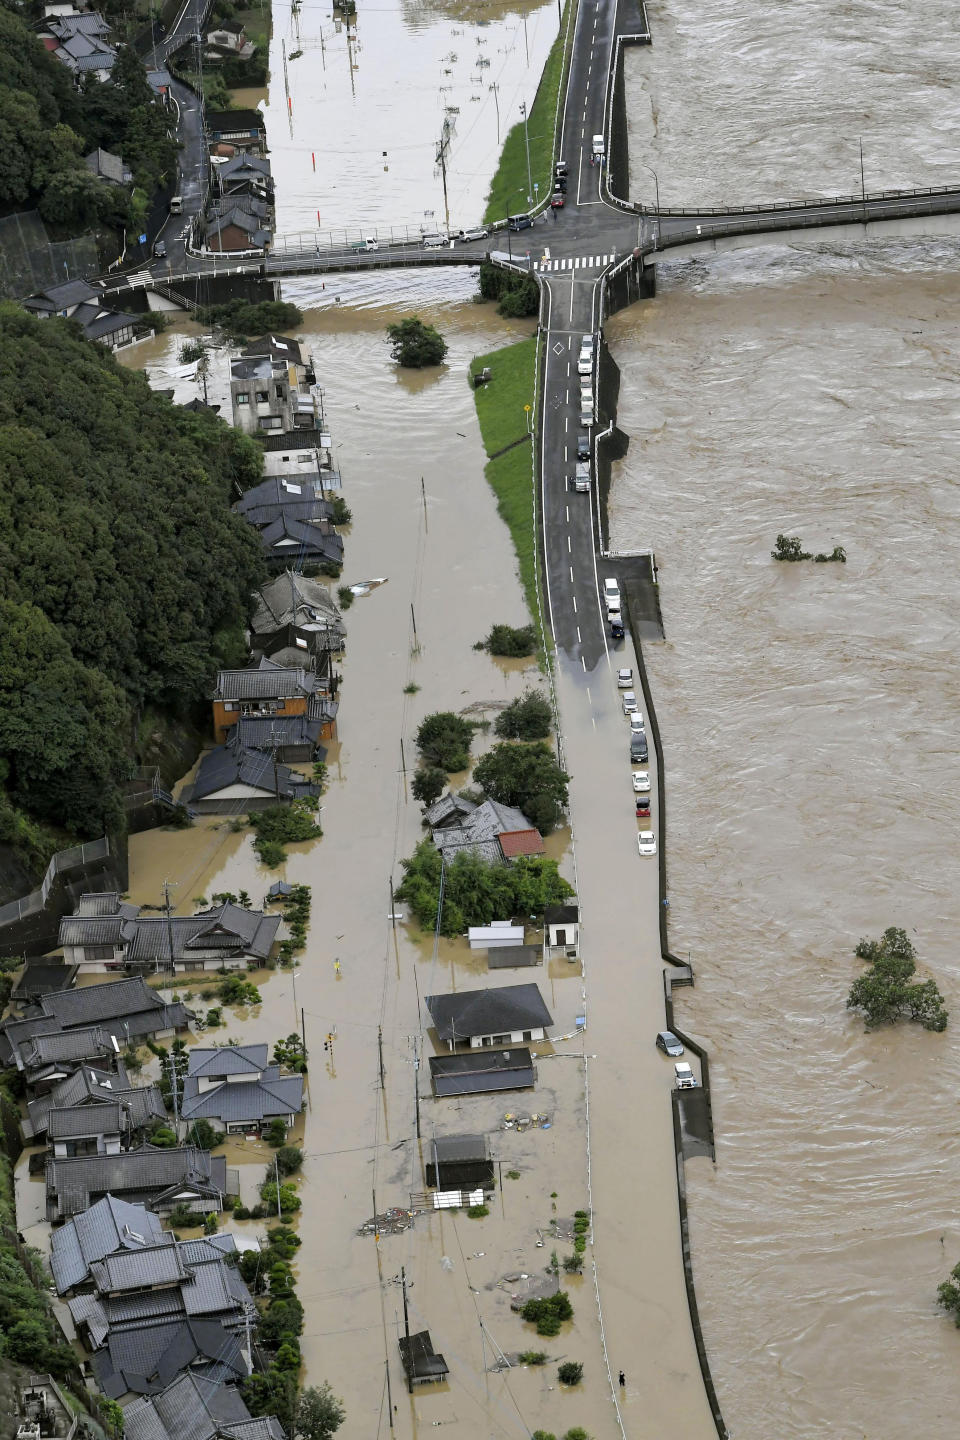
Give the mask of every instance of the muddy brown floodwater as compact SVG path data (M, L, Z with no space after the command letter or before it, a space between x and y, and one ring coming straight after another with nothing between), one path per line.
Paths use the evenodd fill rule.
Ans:
M575 1023L584 1006L579 965L555 962L533 974L555 1019L556 1042L541 1046L535 1092L440 1102L430 1100L426 1061L435 1048L427 1030L420 1077L422 1138L465 1131L488 1133L504 1179L487 1218L432 1214L379 1244L354 1232L375 1210L406 1205L422 1185L414 1097L418 1008L427 994L486 983L486 962L457 940L434 943L412 926L389 921L389 882L422 833L419 807L409 799L401 766L401 736L408 766L415 760L413 734L422 715L439 707L487 714L542 678L532 662L497 662L471 648L495 620L524 623L525 610L510 542L483 476L483 457L466 370L469 359L530 331L468 301L474 279L452 272L437 301L437 277L400 276L389 306L378 287L361 278L284 287L307 314L300 332L316 361L353 523L346 536L345 583L383 575L388 581L348 609L338 743L330 747L330 785L322 803L323 840L294 848L278 872L258 866L249 839L215 817L185 833L154 831L133 841L131 894L157 904L163 879L173 881L178 907L189 909L195 896L244 887L257 903L276 877L311 884L313 911L307 949L295 975L281 970L264 981L261 1006L226 1012L226 1025L207 1039L273 1039L294 1029L302 1007L311 1059L297 1276L308 1318L302 1343L308 1382L331 1380L347 1407L346 1437L386 1435L385 1361L389 1356L397 1436L441 1425L454 1436L521 1436L542 1425L557 1434L576 1424L601 1438L615 1434L591 1282L575 1277L566 1282L578 1313L557 1342L542 1341L510 1311L510 1296L545 1282L551 1251L572 1252L567 1223L586 1202L583 1048ZM411 1327L428 1329L451 1368L449 1383L408 1398L397 1361L401 1265L407 1270ZM391 364L383 329L411 306L442 331L450 347L445 367L421 373L401 373ZM542 1348L555 1360L570 1356L586 1363L585 1382L569 1393L557 1385L555 1364L495 1372L498 1353ZM171 372L180 340L174 332L140 351L139 361ZM234 1147L248 1194L268 1157L254 1144ZM548 1113L550 1129L501 1130L504 1112ZM548 840L548 849L571 874L566 831ZM377 1027L383 1028L386 1089L379 1090ZM223 365L215 366L212 399L223 399ZM178 399L196 392L182 379ZM481 732L474 754L493 740Z
M902 925L956 1016L960 969L953 940L959 916L952 862L960 818L960 766L953 734L960 689L955 645L960 528L954 436L958 374L955 339L960 246L929 242L803 252L769 247L704 264L661 266L657 298L617 317L608 327L623 374L618 422L632 440L613 487L612 543L655 546L667 642L646 652L666 755L670 937L676 954L692 953L698 987L681 998L682 1021L710 1045L718 1166L688 1166L694 1268L706 1339L724 1415L735 1437L893 1437L951 1433L960 1398L957 1331L936 1305L936 1286L960 1258L956 1108L960 1047L956 1023L942 1036L909 1027L869 1035L845 1006L858 937ZM847 565L777 565L769 553L778 531L800 535L810 551L847 547Z

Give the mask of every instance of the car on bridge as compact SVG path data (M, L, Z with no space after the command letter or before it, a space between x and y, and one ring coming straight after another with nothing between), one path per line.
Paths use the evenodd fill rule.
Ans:
M487 238L490 232L486 227L477 227L467 230L461 229L458 234L458 238L461 243L468 243Z
M449 238L438 233L436 234L427 234L422 237L421 245L423 249L427 249L446 248L450 243Z
M532 228L533 222L528 214L508 216L508 227L511 232L518 232L528 228Z
M640 856L652 855L656 855L657 850L655 833L647 830L638 832L638 848Z

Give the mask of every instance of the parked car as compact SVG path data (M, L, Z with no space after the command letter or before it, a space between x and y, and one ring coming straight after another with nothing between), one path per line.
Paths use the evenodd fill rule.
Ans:
M635 793L645 793L651 791L651 786L649 772L642 770L633 771L632 777L633 789Z
M617 609L608 609L607 615L607 619L611 626L619 626L621 634L619 638L622 638L623 632L623 622L621 612Z
M696 1088L698 1084L697 1078L694 1074L691 1066L685 1062L678 1062L674 1066L676 1085L678 1089Z
M638 710L638 704L634 690L626 690L622 697L622 707L625 715L629 715Z
M644 717L639 710L631 713L629 717L630 721L631 733L640 733L645 731Z
M565 196L561 189L556 189L551 197L550 206L553 209L557 209L564 208L565 202Z
M569 171L569 165L565 160L561 159L555 162L554 170L555 176L566 176Z
M373 237L366 237L358 241L350 243L350 250L354 252L371 252L379 250L379 243L377 239ZM425 245L428 237L424 237L424 243ZM438 235L437 240L442 239Z
M575 474L573 484L574 490L582 493L590 491L591 485L590 467L587 463L577 462L575 469Z
M444 248L448 246L450 240L445 236L438 233L436 234L425 234L422 238L422 248L427 249Z
M620 609L620 592L618 580L614 577L605 577L603 583L603 593L608 609L613 608Z
M605 143L603 134L595 134L592 138L592 149L594 157L598 158L602 158L605 152Z
M635 798L635 814L638 819L649 819L651 812L651 800L649 795L637 795Z
M631 668L620 668L617 673L617 684L619 689L631 689L633 684L633 673Z
M555 190L564 193L567 191L568 185L568 179L566 175L557 173L554 179Z
M533 222L529 215L522 215L508 216L508 228L513 232L518 232L532 227Z
M583 335L581 339L581 352L588 351L592 353L594 346L594 337L592 333Z
M154 246L154 256L159 259L165 258L167 253L165 242L161 240L157 240Z
M591 377L593 369L593 361L592 356L585 356L581 354L577 363L577 372L580 377Z
M462 244L483 239L488 237L490 232L486 227L477 227L472 229L459 231L458 238Z
M651 831L640 831L638 834L638 848L640 856L649 855L655 855L657 851L655 834Z
M592 406L585 406L581 404L579 416L579 423L581 427L588 429L594 425L594 414Z
M665 1030L658 1033L656 1037L656 1047L670 1057L677 1057L684 1054L684 1047L673 1032Z
M649 757L646 735L642 730L637 732L631 732L630 741L630 757L632 763L647 764Z
M581 384L581 410L588 409L592 412L594 408L594 396L591 383L587 379L582 379Z
M617 614L616 616L608 616L610 626L611 638L614 640L623 640L625 632L621 617Z
M589 434L585 433L579 433L577 439L577 459L580 461L588 461L590 457L590 443Z

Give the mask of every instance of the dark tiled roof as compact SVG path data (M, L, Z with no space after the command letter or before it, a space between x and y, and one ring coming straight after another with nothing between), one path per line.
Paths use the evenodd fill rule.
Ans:
M215 1087L200 1091L198 1078L188 1077L184 1080L181 1110L184 1119L219 1119L225 1124L250 1123L299 1114L303 1101L303 1077L299 1075L284 1077L280 1076L278 1067L267 1067L260 1080L230 1083L226 1081Z
M61 1217L77 1214L88 1208L93 1197L133 1193L155 1199L180 1185L196 1184L205 1190L224 1192L226 1184L226 1160L192 1146L162 1150L146 1146L119 1155L82 1157L48 1160L46 1167L47 1204Z
M342 561L344 546L342 536L332 531L327 531L323 526L300 520L284 511L259 531L264 550L273 558L288 559L294 552L298 559L305 561L318 557L338 563ZM296 545L283 543L292 540Z
M116 1398L131 1390L140 1394L153 1394L163 1390L183 1369L200 1364L213 1366L212 1374L222 1379L241 1379L247 1373L238 1338L216 1321L195 1320L184 1317L176 1317L158 1323L112 1332L104 1348L92 1356L91 1363L101 1387L109 1397Z
M247 1046L197 1047L189 1050L188 1075L219 1079L232 1075L260 1075L268 1066L268 1044L252 1044Z
M55 1282L60 1295L87 1279L90 1264L121 1248L138 1248L158 1242L165 1233L159 1218L143 1207L108 1194L102 1199L52 1232L50 1264Z
M265 134L265 120L261 111L254 109L239 109L235 110L206 110L204 116L207 129L210 135L254 130Z
M278 764L275 770L269 755L263 752L243 749L225 745L216 747L205 755L198 770L191 793L191 799L195 801L215 794L226 787L241 784L256 788L266 793L279 794L280 799L290 799L302 795L318 795L320 790L284 764Z
M50 960L43 958L27 959L23 973L11 991L11 998L14 1002L38 998L43 995L67 989L73 984L78 970L76 965L66 965L60 960Z
M114 1053L114 1048L101 1027L92 1026L65 1031L34 1035L23 1043L21 1050L24 1066L29 1069L35 1069L52 1064L62 1064L96 1059Z
M268 660L262 660L255 665L241 670L222 670L219 674L216 688L212 698L223 701L228 701L306 697L314 693L317 686L316 676L302 668L283 667L275 665Z
M579 909L576 903L568 904L554 904L546 907L544 916L546 924L567 924L579 922Z
M471 1037L529 1030L550 1026L553 1022L536 984L529 983L519 985L425 997L440 1040L465 1040Z
M98 1292L109 1295L158 1286L172 1285L188 1279L190 1274L173 1236L165 1235L163 1243L140 1249L123 1249L91 1264L91 1276Z
M230 1386L217 1383L188 1371L174 1381L163 1391L152 1398L139 1397L124 1408L124 1431L126 1440L218 1440L235 1435L234 1424L250 1423L249 1412L237 1390Z
M227 744L249 750L272 750L275 745L281 750L288 746L319 745L323 722L311 719L306 714L286 717L241 717Z
M249 954L261 959L268 959L281 919L228 903L193 916L153 917L140 917L130 929L127 957L130 961L170 960L170 937L172 932L174 960L188 958L192 952L211 950L222 951L224 957Z
M162 1019L165 1004L146 984L141 977L82 987L66 993L44 997L41 1003L45 1014L55 1017L65 1029L113 1020L121 1024L124 1017L143 1012L158 1011L158 1019Z
M37 1138L45 1132L49 1113L52 1109L83 1105L99 1108L103 1104L120 1103L126 1118L125 1127L135 1130L145 1126L155 1119L164 1119L167 1113L159 1089L156 1085L132 1087L127 1084L126 1071L121 1075L82 1065L75 1073L67 1077L48 1094L28 1102L28 1119L25 1123L25 1133Z

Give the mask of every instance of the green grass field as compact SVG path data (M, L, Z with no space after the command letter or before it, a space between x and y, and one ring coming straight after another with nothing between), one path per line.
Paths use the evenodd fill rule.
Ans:
M477 412L486 454L490 456L524 436L528 424L524 406L534 404L536 340L532 337L472 360L471 373L488 366L491 371L491 382L474 392ZM533 518L533 481L530 443L522 443L487 463L485 474L497 498L498 510L510 531L517 556L521 580L532 617L538 622L536 587L537 554Z
M565 68L564 41L569 10L575 0L567 0L559 33L550 51L529 116L530 171L533 182L539 182L539 194L542 199L552 193L552 186L557 99ZM484 217L486 223L504 219L507 215L527 211L527 169L523 122L509 130L502 150L499 164L492 181Z

